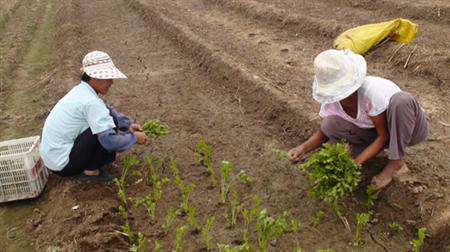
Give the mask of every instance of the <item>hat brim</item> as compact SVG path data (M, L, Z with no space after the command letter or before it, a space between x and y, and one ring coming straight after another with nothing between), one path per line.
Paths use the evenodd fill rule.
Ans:
M83 68L84 71L89 77L97 79L127 79L127 76L114 66L103 67L91 66L92 67L87 67Z
M327 104L336 102L346 98L359 89L364 82L366 76L367 66L365 61L363 57L355 54L350 57L351 61L348 65L349 72L341 78L335 82L332 86L328 85L330 88L327 89L321 88L325 85L320 85L317 79L318 78L314 78L313 85L313 98L317 101L322 104Z

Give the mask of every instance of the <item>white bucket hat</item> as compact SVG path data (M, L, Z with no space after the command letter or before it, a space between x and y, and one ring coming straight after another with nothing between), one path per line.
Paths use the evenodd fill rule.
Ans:
M321 53L315 58L314 63L315 76L313 83L313 98L320 103L323 104L333 103L341 100L347 97L357 90L363 83L365 79L367 67L365 59L360 55L356 54L349 50L335 50L331 49Z
M127 78L121 71L117 69L113 63L111 57L107 53L100 51L92 51L87 54L84 58L82 62L82 66L81 70L85 72L89 77L97 79L125 79Z

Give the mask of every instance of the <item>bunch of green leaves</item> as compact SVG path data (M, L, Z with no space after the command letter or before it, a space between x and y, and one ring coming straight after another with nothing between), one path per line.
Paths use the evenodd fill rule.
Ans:
M207 249L210 250L212 249L211 242L212 239L211 234L211 229L213 224L214 224L215 219L212 215L212 217L208 218L205 223L202 227L201 230L201 234L204 242Z
M375 191L372 185L368 185L366 190L367 198L367 199L364 204L368 209L370 209L374 206L376 201L378 197L376 190Z
M147 213L152 223L155 221L156 209L156 201L151 194L148 194L148 195L136 201L136 206L144 205L146 207Z
M128 216L128 213L125 206L121 205L119 207L119 213L124 221L124 223L125 224L121 225L122 232L124 232L127 236L129 240L130 244L134 244L134 234L131 228Z
M122 171L121 177L118 180L119 184L118 185L119 187L124 188L125 184L126 177L128 173L129 169L136 165L138 165L140 162L138 158L134 155L126 155L123 160L122 163L123 166Z
M192 184L184 185L181 189L181 197L182 201L180 205L180 208L186 213L188 213L189 209L189 204L190 194L195 187L195 185L191 183Z
M250 226L256 219L257 218L260 211L261 202L260 198L256 195L253 198L253 205L250 209L244 208L242 211L244 222L243 241L248 243L249 241Z
M212 155L212 146L206 143L206 141L202 138L196 146L194 154L195 160L195 164L198 165L202 165L206 168L209 175L210 175L211 180L211 184L214 188L217 184L216 175L216 171L213 166Z
M248 252L252 251L249 244L248 243L244 243L241 245L233 246L225 244L218 243L217 245L219 249L219 251L224 252Z
M175 240L175 252L182 252L183 250L183 240L184 236L186 233L188 229L188 227L184 225L176 229Z
M425 237L426 235L426 228L422 228L424 227L418 229L418 239L417 239L410 241L411 247L412 245L413 252L420 252L422 245L423 247Z
M234 168L231 162L227 161L222 161L222 165L220 169L221 173L220 195L221 202L223 205L226 201L227 196L229 191L231 179L231 173Z
M187 219L188 221L194 229L196 231L200 231L201 228L200 225L197 220L196 215L196 210L194 206L189 205L186 212L187 212Z
M163 231L164 235L167 235L173 222L177 216L181 215L180 214L179 210L176 209L172 207L170 207L167 212L164 223L162 226Z
M401 223L396 222L392 222L388 224L388 227L395 232L400 232L404 231L404 229L403 225L399 224Z
M243 206L239 201L238 193L236 192L234 192L230 203L231 209L231 226L235 226L237 222L237 214L239 213Z
M163 136L168 134L169 132L169 127L165 124L161 122L157 119L154 119L146 121L142 127L142 131L147 134L151 134L157 136Z
M151 186L152 184L153 194L153 198L155 202L159 201L162 198L163 194L163 186L169 183L170 179L166 177L165 177L161 179L160 178L156 172L155 167L153 164L155 161L157 165L157 167L161 168L162 166L161 161L156 159L154 159L150 156L145 156L145 160L147 164L148 174L148 182Z
M306 163L300 165L300 167L308 171L308 177L312 183L311 194L330 203L334 211L339 215L340 215L338 204L343 197L351 194L357 187L361 179L361 166L353 161L352 157L343 144L337 143L338 144L324 143L322 149L312 154Z
M321 219L325 214L325 212L321 210L317 210L312 219L311 223L313 227L317 227L319 224Z
M277 218L273 218L269 216L266 209L264 209L259 212L256 224L256 232L258 235L258 247L260 252L266 251L267 245L268 247L268 242L272 239L277 238L284 233L292 231L293 227L288 224L287 219L288 213L286 212ZM299 228L297 226L293 228Z
M363 229L370 219L371 214L369 213L358 213L356 216L356 229L354 239L352 243L351 241L351 245L356 246L362 246L364 243L361 238L361 233Z
M236 176L237 179L242 183L246 185L250 185L253 181L253 180L244 170L240 170Z

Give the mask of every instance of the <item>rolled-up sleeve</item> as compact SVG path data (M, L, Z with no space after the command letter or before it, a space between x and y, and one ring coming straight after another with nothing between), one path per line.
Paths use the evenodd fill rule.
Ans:
M128 149L132 147L136 142L137 141L135 135L131 132L130 131L126 132L117 132L112 129L110 129L105 131L98 134L98 138L100 143L107 151L112 152L120 152Z
M106 105L110 112L110 114L113 118L115 123L116 123L118 129L119 129L122 131L128 131L129 127L134 122L123 114L119 112L113 107L109 105Z

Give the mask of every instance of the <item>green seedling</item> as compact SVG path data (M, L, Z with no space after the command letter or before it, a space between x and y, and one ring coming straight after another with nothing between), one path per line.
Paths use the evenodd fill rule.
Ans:
M147 245L147 241L144 235L140 232L138 234L138 244L133 244L130 250L132 252L143 252L147 251L146 249Z
M266 209L264 209L259 212L256 224L256 232L258 235L258 248L260 252L266 251L268 243L271 239L277 238L283 234L290 231L286 219L286 213L276 219L269 216Z
M237 217L238 211L239 213L242 208L242 204L240 204L238 194L237 192L234 192L232 196L231 203L230 201L231 209L231 226L235 226L237 222Z
M194 153L195 159L195 164L198 165L202 165L206 167L207 171L210 176L211 180L211 186L215 187L217 184L216 175L216 171L213 166L212 159L212 146L207 144L205 140L201 139L197 145Z
M122 204L126 206L128 201L125 190L124 185L122 184L120 179L116 178L114 178L113 181L116 185L118 189L117 195L120 200Z
M334 250L330 248L326 248L328 249L318 249L317 252L334 252Z
M138 178L142 178L143 176L144 175L140 172L142 171L136 170L134 170L131 174L132 176Z
M220 169L221 173L221 184L220 191L221 201L220 201L223 205L226 201L226 200L229 190L230 185L231 177L230 175L233 169L233 165L228 161L222 161L222 165Z
M312 219L312 222L311 223L313 227L317 227L319 224L321 219L325 214L325 212L321 210L318 210L315 214Z
M182 191L185 186L184 182L181 178L180 176L180 172L178 168L178 166L174 158L172 157L171 156L171 161L170 168L172 173L174 177L175 184L179 187L180 191Z
M188 221L194 229L196 231L200 231L201 228L198 222L197 223L196 214L196 209L192 206L189 205L187 211L187 217Z
M412 245L413 252L420 252L422 245L423 247L425 237L426 235L426 228L419 228L418 231L418 239L417 239L410 241L411 247Z
M363 204L369 209L370 209L374 206L376 201L378 197L377 193L374 189L372 185L368 185L366 190L367 198L366 202Z
M355 234L354 240L351 243L352 246L362 246L364 243L361 238L361 233L363 229L368 222L370 218L371 213L360 213L356 215L356 220L357 224Z
M156 239L154 243L154 247L152 251L153 252L157 252L161 251L161 247L162 249L160 242L157 240Z
M296 247L297 248L294 248L293 252L303 252L305 251L300 248Z
M157 119L152 119L154 120L150 120L146 121L142 127L142 131L147 134L151 134L155 136L164 136L168 134L169 132L169 127L165 124L161 122Z
M219 251L224 252L248 252L252 251L249 244L247 243L241 244L243 245L233 246L225 244L222 244L218 243L217 245L219 249Z
M312 184L310 191L312 195L324 200L329 203L338 216L340 216L339 203L342 198L353 193L361 180L361 165L354 162L350 154L345 147L344 144L339 144L324 143L322 149L312 154L306 163L300 165L300 168L308 170L308 177Z
M393 232L397 232L398 233L404 231L404 229L403 225L400 225L402 224L395 222L391 222L393 223L389 223L388 226Z
M183 240L184 236L186 233L188 229L188 227L184 225L176 229L175 240L175 252L182 252L183 250Z
M123 232L127 235L130 244L134 244L134 235L131 229L131 227L129 221L128 214L126 208L122 205L120 205L119 208L119 213L122 217L123 218L125 223L122 225L121 226L122 232Z
M186 213L188 213L189 208L189 204L190 194L195 187L195 185L191 183L192 184L186 185L188 186L183 186L181 189L181 195L182 201L180 205L180 208Z
M253 180L244 170L240 170L238 174L236 176L238 180L242 183L246 185L250 185L253 181Z
M167 235L170 229L170 228L176 217L180 215L180 212L174 208L172 207L170 207L167 212L164 223L162 226L162 228L164 235Z
M155 221L156 209L156 202L154 198L153 198L151 194L150 194L136 201L136 206L144 205L145 206L149 217L152 223L153 222Z
M288 152L284 150L273 148L272 150L273 152L279 160L287 160L288 158Z
M211 241L212 239L211 234L211 230L213 223L214 225L215 218L213 217L211 217L207 219L205 223L202 227L201 230L201 234L204 242L207 249L210 250L212 249Z

